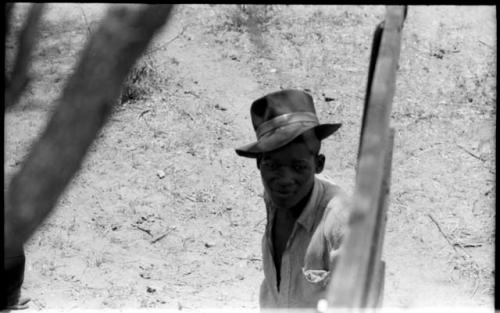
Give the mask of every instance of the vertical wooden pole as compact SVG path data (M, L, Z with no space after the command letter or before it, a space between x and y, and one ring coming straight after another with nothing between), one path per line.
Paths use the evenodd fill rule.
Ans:
M385 159L383 180L376 223L376 230L373 240L374 244L372 247L373 251L372 252L373 274L373 278L368 289L367 302L366 307L381 307L383 300L383 293L385 278L385 262L381 260L387 217L387 211L389 203L389 198L390 190L392 159L394 139L394 128L390 128L388 142L388 146L386 152Z
M327 295L327 300L330 307L362 308L375 306L378 298L378 293L372 294L372 289L380 288L384 278L375 275L382 273L385 265L379 261L383 236L377 233L383 230L385 215L384 208L388 200L380 198L384 192L384 182L389 183L385 168L389 152L393 148L390 140L389 121L395 87L395 81L400 49L402 27L406 12L404 6L387 6L380 46L376 54L376 62L374 66L373 79L368 87L369 92L364 113L359 156L356 177L356 185L353 197L353 206L349 220L349 231L343 244L343 252L334 271Z

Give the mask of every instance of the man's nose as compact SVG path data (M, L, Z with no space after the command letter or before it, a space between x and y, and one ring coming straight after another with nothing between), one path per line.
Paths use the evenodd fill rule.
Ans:
M293 175L292 170L286 167L282 167L280 170L279 175L278 184L282 186L286 186L294 184L293 183Z

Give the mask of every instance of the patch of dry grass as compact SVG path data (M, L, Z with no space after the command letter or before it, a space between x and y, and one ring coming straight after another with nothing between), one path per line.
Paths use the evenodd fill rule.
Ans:
M120 100L120 104L124 104L127 102L132 101L147 100L151 95L160 93L163 89L165 87L166 79L164 72L159 71L155 57L150 55L145 55L139 59L135 66L132 69L123 85Z

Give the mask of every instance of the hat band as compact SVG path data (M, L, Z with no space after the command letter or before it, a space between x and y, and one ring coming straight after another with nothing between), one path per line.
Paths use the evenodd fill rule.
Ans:
M316 126L319 122L315 114L310 112L295 112L293 113L283 114L263 123L257 128L256 133L258 139L259 139L266 134L271 131L281 127L286 126L290 124L302 122L313 122Z

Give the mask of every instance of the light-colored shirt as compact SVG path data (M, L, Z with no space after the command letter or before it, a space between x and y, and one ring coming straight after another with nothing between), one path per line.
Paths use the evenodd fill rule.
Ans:
M318 300L324 298L331 271L330 264L335 264L335 257L338 253L340 244L346 230L348 213L344 205L345 195L339 187L327 181L316 176L314 186L309 200L294 225L282 256L280 271L280 285L278 290L276 268L273 257L272 229L276 214L276 210L267 194L264 194L267 214L267 223L262 243L264 278L260 288L260 295L259 300L261 308L316 308ZM333 263L329 262L333 256Z

